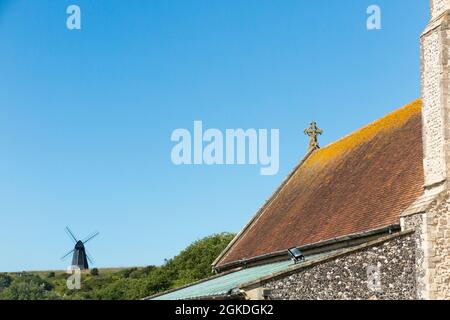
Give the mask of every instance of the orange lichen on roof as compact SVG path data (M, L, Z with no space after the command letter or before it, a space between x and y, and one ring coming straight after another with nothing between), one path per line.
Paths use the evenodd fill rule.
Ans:
M399 215L423 193L423 164L421 110L421 101L417 100L410 104L321 149L314 151L304 163L298 167L281 189L272 196L253 221L239 236L233 244L219 259L218 266L275 252L286 250L291 247L306 245L347 235L366 231L399 223Z
M388 131L400 127L412 117L420 112L421 112L421 100L419 99L393 112L379 119L327 146L321 149L306 161L305 165L313 163L323 163L331 160L335 160L359 145L371 139L382 131Z

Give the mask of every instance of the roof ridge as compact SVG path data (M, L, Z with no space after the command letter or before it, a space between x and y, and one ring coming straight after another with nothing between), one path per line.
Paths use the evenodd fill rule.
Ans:
M404 111L415 106L417 103L422 102L422 98L419 98L395 110L390 112L379 118L353 131L328 144L323 147L319 148L322 150L326 149L344 140L349 138L382 122L392 117L396 114L402 111ZM412 115L411 113L410 116Z

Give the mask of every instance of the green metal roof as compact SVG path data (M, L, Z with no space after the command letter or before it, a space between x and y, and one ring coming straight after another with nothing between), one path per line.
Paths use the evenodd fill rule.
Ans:
M202 298L218 296L223 296L238 292L239 286L245 283L257 280L259 279L287 269L294 264L292 261L285 261L263 265L241 270L213 278L200 283L153 298L153 300L185 300L203 297ZM306 261L314 260L325 255L328 255L337 251L321 254L309 256Z
M176 291L154 298L154 300L181 300L190 299L198 297L219 296L226 295L235 291L240 284L246 283L285 269L294 263L291 261L284 261L281 262L245 269L214 278L210 280L188 287Z

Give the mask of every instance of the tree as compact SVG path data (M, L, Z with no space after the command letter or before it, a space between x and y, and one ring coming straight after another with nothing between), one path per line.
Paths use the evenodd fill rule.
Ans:
M215 259L225 248L234 237L234 234L228 233L222 233L204 238L195 242L182 251L179 255L168 261L164 268L168 269L169 275L172 271L174 277L173 282L173 287L178 287L206 278L212 275L211 264Z
M38 277L30 277L24 280L17 278L5 289L0 293L0 299L9 300L44 300L57 299L58 297L56 293L52 292L53 286L48 283L41 281L36 281Z
M98 276L99 274L99 270L96 268L94 268L90 270L90 274L93 276Z
M13 280L12 277L6 274L0 274L0 291L8 287L9 287Z

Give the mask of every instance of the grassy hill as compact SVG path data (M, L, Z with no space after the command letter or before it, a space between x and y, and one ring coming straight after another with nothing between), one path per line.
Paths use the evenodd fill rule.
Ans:
M62 271L49 271L10 273L0 273L0 300L16 300L87 299L106 300L139 299L170 289L185 285L211 276L211 263L232 239L234 235L229 233L224 233L210 236L193 243L175 257L167 261L161 266L150 266L138 268L121 268L93 269L87 272L82 272L81 290L68 290L66 282L69 275Z

